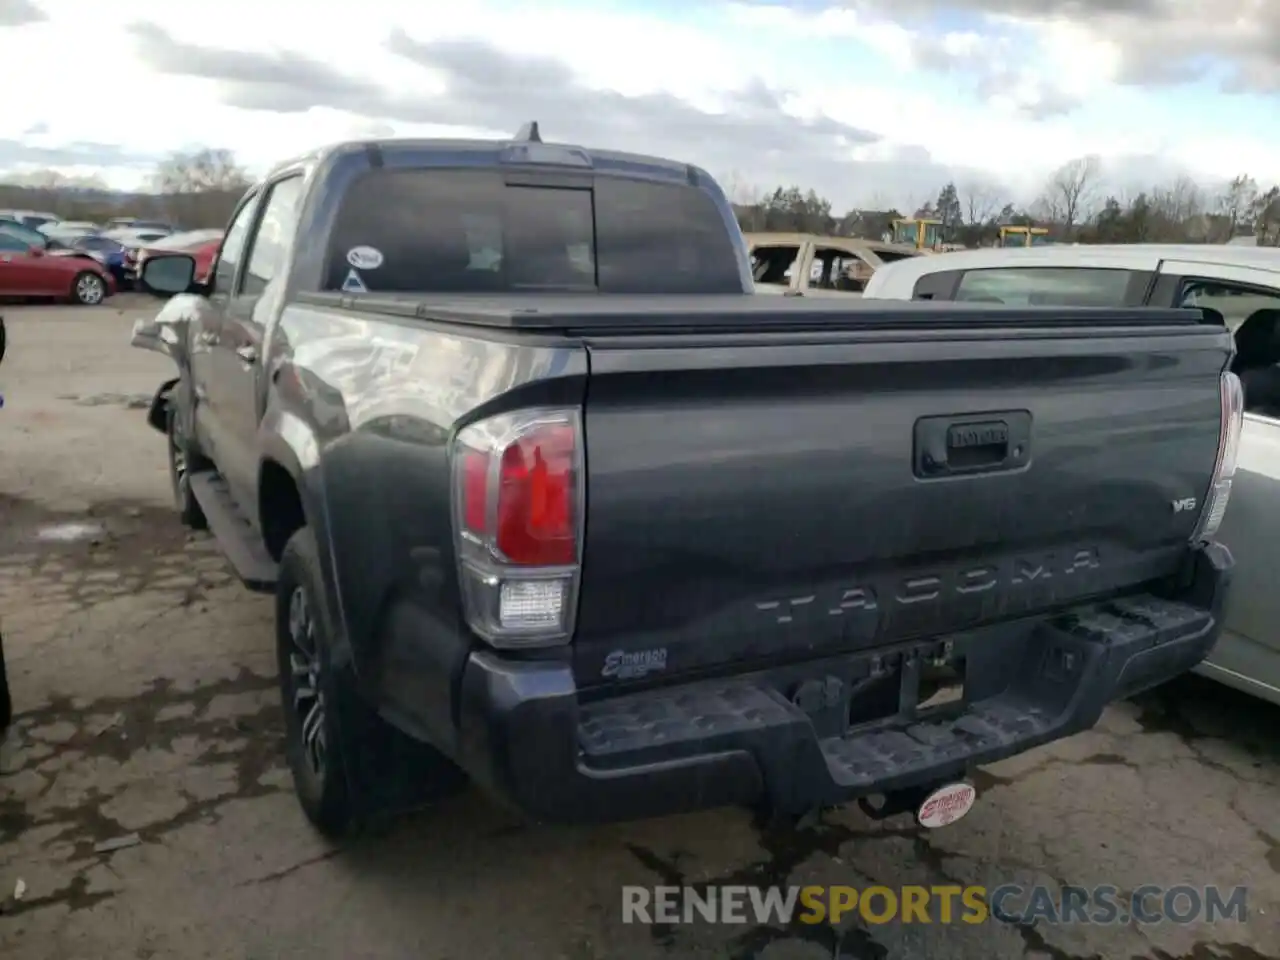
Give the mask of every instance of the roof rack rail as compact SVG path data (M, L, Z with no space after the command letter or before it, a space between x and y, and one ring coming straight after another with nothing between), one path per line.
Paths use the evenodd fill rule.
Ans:
M514 139L518 141L539 143L543 142L540 133L537 121L531 121L521 126Z

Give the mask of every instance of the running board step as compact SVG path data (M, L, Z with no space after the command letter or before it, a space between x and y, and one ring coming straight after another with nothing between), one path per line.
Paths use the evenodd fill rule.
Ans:
M214 469L190 473L188 480L190 488L206 517L209 529L238 577L248 589L258 592L273 592L276 584L278 567L268 554L257 533L236 504L224 479Z

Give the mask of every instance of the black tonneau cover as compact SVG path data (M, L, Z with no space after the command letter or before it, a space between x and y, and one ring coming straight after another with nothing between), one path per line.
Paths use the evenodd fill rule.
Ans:
M854 321L860 329L894 328L920 324L931 328L1002 327L1035 328L1128 327L1151 328L1215 323L1198 310L1166 308L1023 307L984 303L879 300L866 298L806 298L765 295L629 295L607 294L550 295L538 294L481 295L385 296L300 292L294 299L300 303L378 315L500 329L587 334L636 333L687 328L701 331L750 329L781 331L848 327Z

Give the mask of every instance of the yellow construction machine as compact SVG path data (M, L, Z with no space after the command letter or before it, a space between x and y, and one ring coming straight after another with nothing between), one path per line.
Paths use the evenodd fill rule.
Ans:
M1000 226L999 231L999 247L1028 247L1046 245L1051 242L1048 236L1049 232L1048 228L1024 226Z
M909 246L922 250L940 249L943 245L942 228L943 224L941 220L920 218L905 218L892 220L892 243Z

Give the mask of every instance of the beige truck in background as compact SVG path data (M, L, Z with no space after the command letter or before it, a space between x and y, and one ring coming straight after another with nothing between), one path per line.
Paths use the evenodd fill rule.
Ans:
M745 235L751 261L756 293L815 296L859 296L876 270L888 263L921 255L921 251L908 246L864 239L795 233L749 233Z

